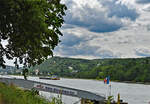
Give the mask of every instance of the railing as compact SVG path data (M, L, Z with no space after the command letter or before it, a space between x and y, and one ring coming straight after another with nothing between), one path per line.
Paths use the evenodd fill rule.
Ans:
M35 81L27 80L12 78L14 79L10 78L0 78L0 82L2 82L8 84L13 84L19 87L21 87L27 89L33 89L33 88L39 91L51 92L52 93L60 94L69 96L76 97L84 99L90 99L88 100L103 102L105 99L105 97L101 95L91 92L77 89L65 87L61 86L55 85L44 83L39 82Z

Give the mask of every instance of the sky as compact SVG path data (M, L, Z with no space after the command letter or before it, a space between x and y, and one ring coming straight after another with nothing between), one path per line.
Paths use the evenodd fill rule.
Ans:
M64 36L60 37L62 42L56 47L54 51L54 55L58 56L67 57L77 58L94 59L101 58L99 59L106 58L129 58L150 57L150 0L62 0L62 3L66 4L68 10L66 11L65 22L61 30Z
M62 0L62 3L66 4L68 9L64 18L65 22L61 29L63 36L60 37L61 43L55 48L54 53L55 56L67 57L76 58L93 59L112 58L129 58L150 57L150 0ZM7 60L5 64L12 65L12 62Z

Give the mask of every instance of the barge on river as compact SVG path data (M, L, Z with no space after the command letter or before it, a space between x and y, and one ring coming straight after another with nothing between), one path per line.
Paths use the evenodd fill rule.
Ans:
M60 77L59 77L55 75L51 76L40 76L39 79L43 79L52 80L60 80Z

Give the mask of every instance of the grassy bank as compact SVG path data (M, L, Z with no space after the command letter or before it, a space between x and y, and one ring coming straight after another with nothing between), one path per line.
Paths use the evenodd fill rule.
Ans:
M59 104L54 102L57 102L55 101L54 101L55 99L53 101L51 102L46 101L44 98L42 98L34 93L33 91L21 90L23 89L18 88L13 85L8 86L4 84L0 83L0 104Z

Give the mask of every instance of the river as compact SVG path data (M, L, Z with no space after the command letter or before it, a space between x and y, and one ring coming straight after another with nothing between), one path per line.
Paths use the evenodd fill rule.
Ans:
M117 100L117 94L120 93L120 96L123 101L128 102L130 104L150 104L150 85L136 84L126 83L114 82L110 82L111 86L111 95L113 95L115 100L116 98ZM77 79L73 79L61 78L61 80L48 80L40 79L37 77L28 77L29 80L32 80L46 83L58 85L68 87L84 90L85 90L102 94L106 95L107 92L108 94L108 86L101 81L93 80ZM62 99L65 104L72 104L77 101L80 100L79 98L71 97L66 96L62 95ZM56 94L52 94L43 92L40 92L41 95L46 97L46 98L50 99L55 96L57 96ZM22 78L24 77L16 76L14 77L18 78Z

